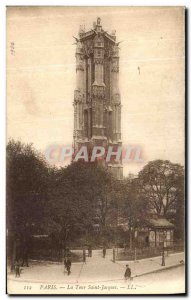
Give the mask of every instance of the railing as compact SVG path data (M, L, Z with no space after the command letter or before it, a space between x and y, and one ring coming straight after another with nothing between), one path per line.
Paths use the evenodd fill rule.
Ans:
M119 249L117 254L116 257L117 260L137 260L146 258L151 257L160 256L162 250L159 248L141 248L143 249L137 248L133 248L135 249L129 249L126 251L122 250L124 249Z
M119 261L125 260L130 261L134 260L138 260L146 258L150 258L158 256L161 256L163 251L165 252L165 255L167 255L171 253L176 253L184 251L184 244L182 243L172 243L170 244L169 244L163 248L163 245L161 245L157 247L147 247L128 249L125 250L121 248L116 251L116 260L121 260Z

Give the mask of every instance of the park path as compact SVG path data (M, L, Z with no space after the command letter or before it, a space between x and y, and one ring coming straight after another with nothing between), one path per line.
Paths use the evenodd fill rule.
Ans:
M29 268L24 267L20 278L15 278L15 275L8 272L8 279L15 281L31 282L54 283L79 283L120 282L124 280L125 267L127 263L128 263L132 271L132 276L135 277L148 272L153 272L177 265L179 265L181 260L184 260L184 253L173 254L166 258L166 266L164 267L161 266L161 257L154 258L150 259L141 260L136 262L118 261L113 264L112 257L112 250L107 250L106 256L104 259L102 256L102 250L94 250L91 258L87 257L86 259L86 263L73 263L71 269L71 273L69 277L64 271L64 265L60 263L35 262L31 262Z
M87 256L86 262L82 266L81 270L77 278L78 282L105 282L119 280L123 280L124 275L125 271L125 263L121 264L115 263L113 263L112 258L112 251L108 250L105 258L103 258L102 253L102 251L93 252L93 256L91 258Z
M112 251L108 250L105 258L102 257L102 251L95 250L91 258L87 257L86 263L73 263L70 276L64 273L64 268L63 264L59 263L35 262L31 262L29 268L24 268L20 278L16 278L13 274L8 273L8 291L18 291L19 294L25 293L25 287L32 284L32 290L29 290L28 293L37 293L41 292L63 294L61 293L71 294L80 292L93 293L99 292L104 294L107 293L127 293L131 294L136 293L146 293L154 291L157 293L161 293L161 287L168 292L172 289L172 292L180 291L184 290L184 266L180 265L180 261L185 258L183 253L171 255L166 258L166 266L161 268L161 257L143 260L138 262L128 262L125 261L113 263L112 260ZM127 263L129 264L132 271L133 281L129 283L124 281L124 277L125 267ZM47 285L53 285L56 284L56 290L46 290ZM140 275L150 271L153 272L148 275L140 277L135 277L136 275ZM179 268L164 269L175 265L179 265ZM86 290L78 290L79 286L81 287L86 286ZM162 272L154 272L158 270L162 270ZM132 284L133 289L130 288Z
M72 263L71 272L69 277L64 271L64 265L60 263L34 262L30 262L30 268L24 267L21 273L21 278L15 278L15 275L8 272L8 278L15 281L37 282L48 283L69 283L94 282L109 281L118 279L123 281L123 277L125 270L125 264L116 264L112 262L112 250L108 250L105 258L102 257L102 250L94 250L91 258L86 256L86 263Z

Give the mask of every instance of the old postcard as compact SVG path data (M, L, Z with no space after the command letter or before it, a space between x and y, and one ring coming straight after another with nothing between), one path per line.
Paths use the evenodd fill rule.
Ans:
M8 6L7 11L7 169L7 294L68 294L72 295L173 294L185 294L185 185L184 180L185 170L185 7L104 7Z

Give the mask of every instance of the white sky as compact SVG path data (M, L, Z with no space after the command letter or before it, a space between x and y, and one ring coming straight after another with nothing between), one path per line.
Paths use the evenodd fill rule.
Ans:
M184 12L183 8L132 8L106 8L102 7L88 8L38 7L28 8L9 8L7 12L7 120L7 136L27 142L33 142L36 148L43 151L50 145L54 144L71 145L73 136L73 92L75 88L75 47L72 35L77 36L79 25L84 23L88 31L97 17L101 17L103 29L109 31L116 29L117 41L124 41L120 45L120 88L122 104L122 140L124 145L140 145L143 149L145 163L150 160L157 159L168 159L173 162L184 163ZM132 163L124 166L124 174L131 172L136 173L142 168L143 164ZM11 42L14 42L14 55L11 54L10 48Z

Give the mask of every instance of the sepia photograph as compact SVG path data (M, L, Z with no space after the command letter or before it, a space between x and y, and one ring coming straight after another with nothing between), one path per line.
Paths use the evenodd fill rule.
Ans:
M171 295L186 293L185 177L185 39L186 8L182 6L44 6L6 6L6 225L6 252L7 294L12 295Z

